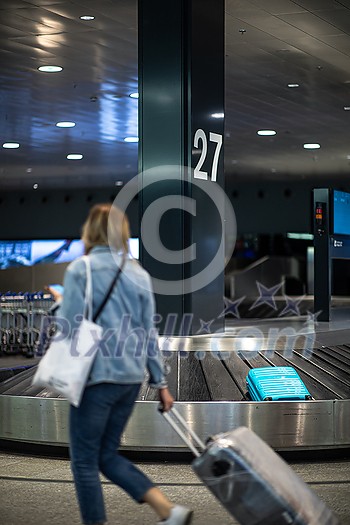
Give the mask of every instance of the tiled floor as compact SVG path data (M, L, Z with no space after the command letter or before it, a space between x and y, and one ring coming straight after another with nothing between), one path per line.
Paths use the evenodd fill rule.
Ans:
M67 459L52 459L22 456L9 453L0 453L0 521L2 525L76 525L80 523L69 463ZM140 466L164 491L173 500L189 506L195 510L193 525L232 525L236 523L226 512L195 476L188 464L154 463L147 463ZM292 464L295 470L339 516L341 525L350 525L350 459L325 462L306 462ZM137 505L119 489L104 480L103 485L108 516L110 525L149 525L157 523L156 517L148 507Z

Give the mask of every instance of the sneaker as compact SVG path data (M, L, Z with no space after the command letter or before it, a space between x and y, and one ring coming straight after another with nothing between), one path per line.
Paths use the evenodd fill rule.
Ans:
M172 508L171 513L168 519L158 522L158 525L190 525L192 520L193 512L187 508L179 505L177 505Z

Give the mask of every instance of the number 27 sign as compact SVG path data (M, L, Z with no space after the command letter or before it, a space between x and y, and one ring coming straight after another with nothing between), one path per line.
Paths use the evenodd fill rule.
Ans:
M201 140L202 145L201 154L196 166L194 169L194 178L205 180L208 180L208 172L200 170L202 167L206 159L208 147L208 142L206 134L203 129L198 129L194 136L194 147L199 149L200 145L199 144ZM210 180L214 182L217 180L217 171L220 153L222 146L223 139L222 135L216 133L210 132L209 135L209 141L215 143L216 143L216 147L212 162L212 166Z

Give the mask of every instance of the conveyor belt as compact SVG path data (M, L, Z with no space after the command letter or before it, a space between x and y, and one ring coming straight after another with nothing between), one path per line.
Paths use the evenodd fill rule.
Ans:
M233 350L237 342L233 336L203 337L167 340L166 362L170 369L168 380L180 408L201 436L227 430L241 424L251 426L276 449L350 447L350 344L316 347L311 352L298 349L291 351L278 350L272 351L264 347L259 351ZM67 444L67 402L48 390L32 386L31 381L35 371L35 366L0 383L0 439L6 439L54 444ZM258 403L247 401L246 378L249 369L264 366L295 366L315 401L301 402L270 402ZM126 448L148 449L177 448L183 446L173 434L169 434L156 411L157 392L149 388L145 382L142 386L136 409L125 434L123 443ZM19 419L24 416L24 422Z
M168 359L168 365L172 366L169 376L169 384L178 401L240 401L245 398L246 390L246 376L251 368L271 366L293 366L298 371L313 397L318 400L337 399L350 399L350 347L343 346L315 348L311 354L307 353L302 349L296 349L289 353L265 351L254 353L234 352L220 360L218 356L214 356L209 352L204 352L203 359L198 359L196 352L190 352L187 356L179 357L177 354ZM154 400L154 391L149 389L144 384L141 400Z
M285 355L281 352L262 351L251 355L247 352L233 353L224 359L220 359L206 351L200 360L194 351L185 356L180 356L176 353L166 359L167 365L171 368L168 377L169 385L177 401L240 401L245 398L246 390L246 376L251 368L271 366L292 366L298 371L314 399L324 400L331 399L350 399L350 347L344 346L316 348L311 355L305 356L302 349L296 349L290 354ZM0 383L0 394L18 396L45 397L61 397L48 390L32 386L31 383L36 367L32 367ZM156 392L148 387L146 381L141 389L139 399L143 401L154 401Z

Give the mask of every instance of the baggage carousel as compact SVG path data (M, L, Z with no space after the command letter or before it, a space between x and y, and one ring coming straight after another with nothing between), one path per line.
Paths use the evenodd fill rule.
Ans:
M183 338L161 338L160 342L164 357L170 370L168 377L169 386L177 401L177 407L195 431L205 440L208 436L243 425L251 428L277 451L350 448L350 331L345 320L334 329L327 323L314 324L312 320L292 318L240 322L231 324L223 334L207 334ZM67 423L68 402L47 390L31 386L31 381L35 371L35 365L0 383L0 441L67 447L68 440ZM136 406L123 437L122 446L125 450L142 451L184 451L184 445L157 411L157 392L149 388L146 381L142 386ZM252 402L247 395L246 378L249 369L264 366L294 366L314 399L309 401L294 401Z

